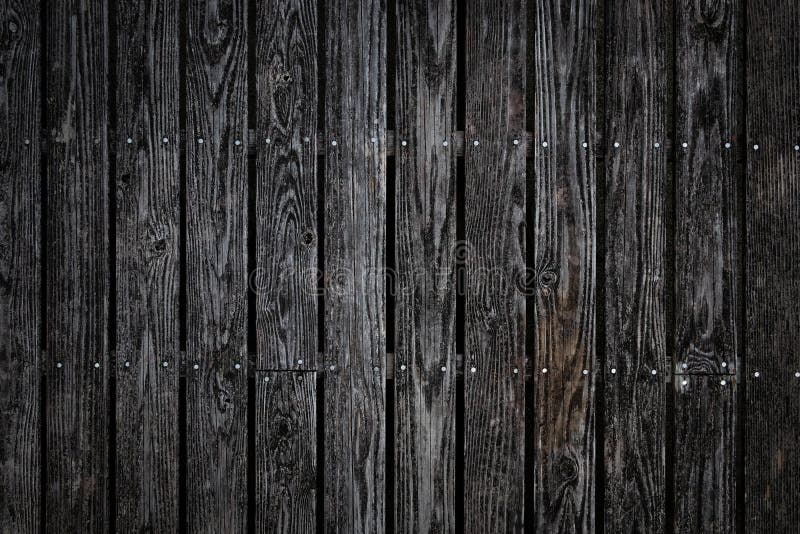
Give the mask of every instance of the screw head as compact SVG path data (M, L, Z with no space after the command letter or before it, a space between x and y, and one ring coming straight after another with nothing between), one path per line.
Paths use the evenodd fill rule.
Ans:
M237 370L241 368L241 364L240 363L236 363L234 366L235 370L236 368Z
M585 368L582 372L582 373L584 376L589 374L589 371L586 369Z
M653 369L652 371L651 369L651 375L655 375L657 374L657 370Z
M61 362L57 362L56 365L57 368L61 368L63 367L63 363Z
M297 362L298 365L302 365L304 362L304 360L302 359L298 359Z
M519 145L520 143L519 139L515 139L512 141L514 145Z
M684 142L682 144L683 149L684 148L688 148L688 143Z
M236 146L240 146L242 144L241 141L242 140L236 139L234 142L234 143Z
M616 368L612 368L611 371L612 374L616 374L617 371Z
M166 368L169 365L167 361L163 361L162 364L162 366Z
M800 378L800 372L795 372L794 375L796 378Z
M194 371L199 369L199 364L195 363L193 366Z
M442 143L442 146L446 147L449 146L449 142L446 140L445 139Z
M588 148L588 144L587 142L583 142L582 145L583 148Z
M334 371L335 369L335 365L330 365L329 368L330 371Z
M759 378L760 376L760 372L756 371L755 373L754 371L754 376L755 378Z
M519 372L518 368L514 368L513 371L514 374L518 374Z
M686 369L688 368L688 364L686 363L682 363L681 367L683 368L681 369Z
M548 369L546 368L544 368L540 371L544 374L546 374L548 371Z
M683 379L681 383L684 387L685 386L688 384L688 381L684 379L684 381Z
M95 362L94 365L95 368L100 368L100 364L99 362Z
M541 146L545 148L549 147L548 146L548 142L546 141L545 141L541 143Z
M615 148L619 148L620 147L620 143L618 142L614 142L614 144L613 144Z
M760 148L758 144L754 144L756 145L753 145L753 150L757 151Z
M162 143L164 144L168 144L169 143L169 139L167 137L163 137L162 139Z
M475 146L479 146L480 142L477 139L473 141L473 145Z
M270 380L269 376L265 376L264 378L264 382L269 382Z
M800 151L800 145L795 145L794 148L795 151Z
M475 373L477 371L476 367L471 367L470 371L472 372L470 373Z
M400 369L403 371L405 371L407 367L406 366L405 364L401 364Z
M128 144L132 144L133 142L132 137L131 139L130 137L126 139L126 143Z
M446 372L447 369L446 366L442 366L441 369L442 372Z
M722 362L721 365L724 368L728 367L727 366L727 362Z
M265 140L265 144L271 144L271 140L270 138L266 138Z
M126 361L124 364L124 366L127 368L131 366L130 361Z
M658 149L661 146L659 142L655 142L654 144L654 148Z
M332 140L331 143L332 146L337 146L337 144L338 144L336 140Z
M724 146L726 149L730 149L731 148L731 144L730 142L726 142L724 145Z
M720 381L720 385L724 386L728 383L724 379Z

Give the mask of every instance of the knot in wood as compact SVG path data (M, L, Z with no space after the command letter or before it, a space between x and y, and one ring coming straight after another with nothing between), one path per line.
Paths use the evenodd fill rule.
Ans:
M541 286L545 288L549 288L554 285L557 281L558 277L554 271L550 270L546 270L541 273L539 277L539 281Z

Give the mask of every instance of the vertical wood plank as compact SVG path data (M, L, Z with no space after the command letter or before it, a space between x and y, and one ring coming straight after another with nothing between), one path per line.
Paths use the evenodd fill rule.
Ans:
M178 144L179 71L178 66L178 11L163 4L136 0L126 0L116 4L117 52L114 63L117 70L117 129L115 143L117 150L116 200L117 204L116 237L117 301L118 305L116 366L117 378L117 514L116 525L119 532L170 532L178 530L178 432L179 315L178 311L180 240Z
M108 18L106 2L80 2L76 0L58 0L47 3L48 44L46 62L48 91L47 108L48 126L47 303L48 343L47 418L47 532L89 532L106 530L108 523L108 327L109 263L108 88Z
M398 138L401 142L396 157L396 252L398 276L396 307L395 380L395 531L411 533L455 532L455 384L456 380L455 315L455 229L456 224L455 147L456 4L452 1L396 2L398 44L396 114Z
M325 197L326 322L325 367L334 371L326 374L325 397L326 436L325 477L325 519L327 532L384 532L385 401L385 291L386 119L386 8L385 0L327 0L326 5L325 111L326 137Z
M738 307L736 246L738 233L736 221L737 197L734 142L739 145L737 86L739 75L738 24L742 12L739 0L730 0L709 4L681 0L676 9L676 138L673 143L676 156L675 179L675 219L676 303L675 372L730 373L737 367L737 333L736 316Z
M0 131L0 532L38 532L40 527L40 406L39 383L41 344L40 257L41 235L40 221L41 205L40 181L41 171L40 112L41 50L38 1L6 1L0 2Z
M246 461L247 437L247 191L246 156L247 124L247 8L245 0L222 0L215 2L192 0L189 5L187 65L187 307L187 414L187 503L188 527L191 532L245 532L247 520Z
M316 144L317 114L317 0L281 0L257 3L257 71L257 113L258 143L256 203L256 233L258 240L255 276L251 280L256 291L257 367L262 368L315 368L317 352L317 225Z
M800 4L787 0L767 3L747 2L747 121L746 238L746 347L748 378L746 397L747 424L745 450L745 524L747 532L782 532L795 530L800 522L800 461L796 453L796 445L800 439L800 380L794 373L800 373L800 315L797 310L800 296L800 241L797 230L800 219L800 143L800 120L800 34L798 30Z
M466 270L465 346L464 418L464 527L467 532L518 532L523 528L523 482L525 407L525 298L517 286L525 271L525 112L526 2L517 0L499 9L494 2L481 0L466 5L465 66L466 85L465 150L465 206Z
M535 447L535 524L538 531L586 532L594 529L595 474L595 326L597 277L596 264L597 209L595 156L596 128L596 91L595 86L597 1L584 0L568 3L548 0L536 2L536 46L535 133L534 160L536 190L534 228L536 293L534 322L536 333L534 369L536 412Z
M607 94L606 227L606 268L605 471L605 529L610 532L658 532L664 529L666 373L669 369L666 344L665 275L665 254L667 175L666 123L669 73L667 54L672 17L671 2L642 3L637 0L625 0L614 4L607 12Z
M313 533L316 529L316 373L267 372L256 374L256 478L256 532L275 533Z
M730 376L689 376L675 376L674 388L676 393L674 434L675 444L674 469L674 518L675 532L689 533L704 532L735 532L735 423L736 387Z

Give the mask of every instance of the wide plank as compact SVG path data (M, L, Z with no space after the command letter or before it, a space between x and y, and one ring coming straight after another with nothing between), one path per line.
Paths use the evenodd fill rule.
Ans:
M397 39L395 115L398 135L395 188L397 284L395 318L395 492L395 532L440 533L455 532L455 492L456 289L455 285L456 217L455 129L456 81L456 3L450 0L412 3L396 0Z
M646 2L623 0L607 10L606 55L607 59L606 86L605 236L605 276L606 366L604 370L605 388L605 530L611 532L660 532L665 526L665 439L666 393L665 376L671 367L667 356L666 293L665 281L667 182L667 127L669 83L668 43L672 24L672 2Z
M188 5L186 72L187 123L186 142L187 249L186 254L187 292L187 523L190 532L245 532L247 523L247 274L247 206L248 182L246 169L247 113L247 3L243 0L212 2L193 0Z
M594 386L599 371L596 367L596 314L597 276L596 259L598 211L595 156L598 126L596 122L596 38L599 9L596 0L582 0L569 3L549 0L535 3L535 126L534 135L535 211L533 215L535 303L533 317L535 334L533 375L535 387L535 473L534 518L536 531L585 532L595 529L595 407Z
M325 226L325 419L331 423L325 425L325 532L383 532L385 528L385 382L386 376L385 279L386 142L386 5L384 0L326 0L325 5L326 32L325 79Z
M38 532L40 528L40 471L41 467L40 404L41 304L41 167L40 112L41 50L38 1L0 1L0 149L0 532Z

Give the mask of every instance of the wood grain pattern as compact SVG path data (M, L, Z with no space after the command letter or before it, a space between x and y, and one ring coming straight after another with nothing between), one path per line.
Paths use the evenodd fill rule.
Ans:
M315 368L317 351L317 235L316 134L317 122L317 2L313 0L281 0L273 2L259 2L257 6L257 45L256 54L258 143L256 205L256 233L258 239L255 277L251 277L257 296L256 328L258 348L257 364L259 368Z
M700 532L718 533L735 532L735 497L736 493L735 464L736 384L732 377L726 375L716 376L698 376L684 375L675 377L674 386L676 399L674 413L675 422L674 431L675 448L674 457L674 518L675 532L695 533Z
M245 0L222 0L211 2L196 0L188 5L187 81L187 356L188 360L187 407L187 505L188 525L190 532L244 532L246 527L247 509L246 475L247 413L247 189L246 158L247 122L247 6Z
M535 79L535 126L534 139L535 201L534 228L536 296L534 373L536 406L535 448L535 526L538 531L585 532L594 529L595 473L595 324L597 279L596 262L597 211L595 153L596 131L595 45L597 2L593 0L575 1L568 4L549 0L536 3Z
M675 227L676 296L675 371L685 373L732 373L738 365L736 317L740 295L737 290L737 198L735 153L740 149L738 88L740 75L739 22L742 12L739 0L728 0L713 3L682 0L676 5L676 138L673 143L676 156L675 179Z
M41 50L38 1L5 1L0 1L0 532L38 532L40 527L40 405L39 384L41 344L41 284L40 251L41 242L40 139L41 114L40 110Z
M518 285L525 273L525 153L524 149L525 95L526 3L517 0L498 10L493 1L476 1L466 6L465 65L466 84L465 151L465 227L466 249L465 367L477 371L466 373L464 388L464 503L466 532L518 532L523 528L523 475L525 408L525 299Z
M116 4L117 57L113 59L117 74L116 197L117 349L116 353L117 393L116 415L117 427L117 512L116 525L119 532L170 532L178 530L178 414L179 320L178 310L180 243L178 140L179 75L178 66L178 11L163 4L136 0L126 0ZM172 142L163 144L164 136Z
M326 373L325 396L325 417L336 424L325 425L325 532L384 532L385 396L385 280L386 134L386 6L384 0L330 0L326 2L325 119L328 149L325 162L325 259L326 279L325 302L325 367L334 366L334 372Z
M665 250L667 183L667 101L669 76L667 53L672 17L671 2L643 3L636 0L617 2L608 12L606 48L607 55L606 124L608 151L606 163L606 279L605 460L605 529L610 532L658 532L664 528L665 474L665 428L666 394L664 376L669 369L666 340Z
M108 354L109 234L108 99L108 16L106 2L85 2L74 0L48 1L46 15L48 40L46 57L48 138L47 174L48 178L47 251L48 322L47 403L47 533L106 531L108 523L108 377L110 370Z
M276 533L316 533L316 445L317 441L316 420L316 373L279 372L256 372L256 494L255 499L256 517L255 532Z
M797 229L800 216L800 151L794 148L799 144L800 107L796 105L800 96L800 34L796 25L800 17L800 3L784 0L769 3L747 2L747 129L748 133L746 191L746 344L748 385L746 393L747 428L745 450L745 527L751 532L778 532L795 530L800 522L800 459L796 453L796 444L800 439L800 380L793 374L800 371L800 315L797 310L800 298L800 233Z
M455 148L456 5L453 1L432 0L416 3L398 0L396 4L397 22L397 52L396 119L400 142L396 159L396 258L397 274L395 364L395 531L411 533L438 533L455 532L455 397L456 371L455 293L456 215Z

